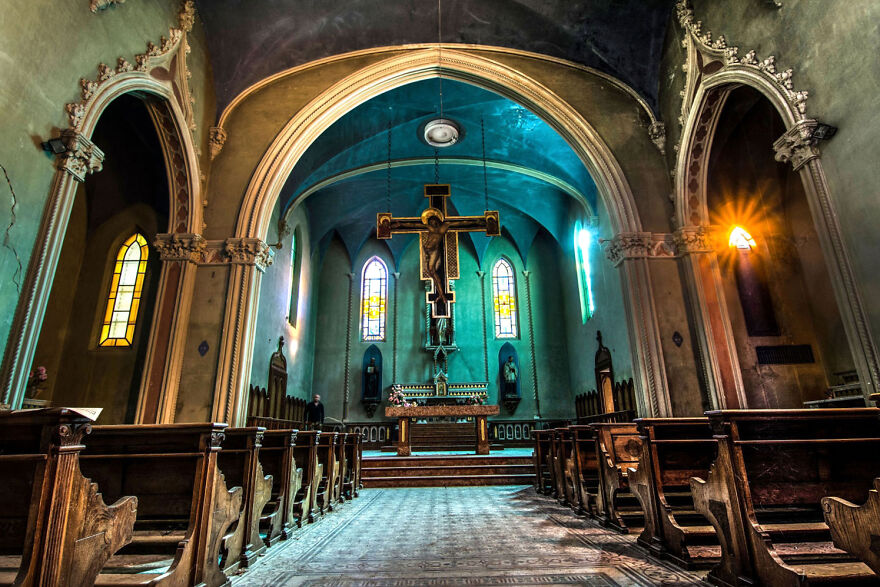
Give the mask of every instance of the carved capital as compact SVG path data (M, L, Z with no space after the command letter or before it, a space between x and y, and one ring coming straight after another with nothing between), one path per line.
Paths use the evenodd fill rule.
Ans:
M110 7L115 5L124 3L126 0L90 0L90 9L92 13L97 13L97 12L105 10Z
M70 422L57 426L54 431L54 439L60 449L63 449L80 445L84 436L91 433L92 427L91 422Z
M65 171L70 174L79 182L83 182L88 174L98 172L102 170L104 155L103 151L81 133L72 129L62 131L60 138L64 144L66 151L58 155L56 162L57 168Z
M209 128L209 152L211 160L212 160L219 155L227 139L227 132L221 127L215 127L217 126Z
M274 252L269 245L260 239L252 238L230 238L225 240L224 250L231 264L252 265L256 266L260 271L265 271L265 269L273 263L274 257Z
M707 227L701 226L688 226L677 229L673 235L673 240L677 256L694 253L710 252L714 250L712 233Z
M639 232L621 233L608 240L600 240L600 243L605 244L606 257L611 261L614 266L618 266L626 260L648 258L667 258L675 256L675 245L672 235L660 233Z
M813 142L812 135L818 123L815 119L807 119L798 122L774 142L775 159L780 162L791 163L795 171L799 169L812 160L820 156L820 152Z
M189 233L165 233L157 235L153 243L159 254L162 261L187 261L195 264L199 263L202 258L207 247L207 242L201 235Z
M215 450L219 450L222 446L225 439L225 433L221 431L212 431L210 439L210 449Z

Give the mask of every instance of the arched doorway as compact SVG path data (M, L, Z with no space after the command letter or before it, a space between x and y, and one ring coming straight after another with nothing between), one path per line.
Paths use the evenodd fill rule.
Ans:
M150 244L170 223L168 183L161 143L145 101L126 93L107 105L92 135L92 140L105 154L102 172L89 175L77 189L33 363L34 369L44 367L47 378L40 386L31 385L27 395L56 404L104 408L101 423L134 422L161 273L161 260Z

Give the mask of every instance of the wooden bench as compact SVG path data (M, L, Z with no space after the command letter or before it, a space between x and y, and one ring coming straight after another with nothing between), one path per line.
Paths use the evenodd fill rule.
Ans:
M709 580L717 584L757 583L776 586L815 584L841 585L878 584L877 576L867 566L833 545L828 526L824 523L820 502L824 496L837 496L852 502L863 503L877 471L880 446L879 410L875 408L841 409L768 410L736 410L707 412L718 446L718 453L706 479L693 478L691 484L696 509L706 516L717 531L722 550L721 563L710 571Z
M688 569L712 567L720 561L720 548L715 530L706 518L695 510L690 487L690 477L706 477L717 452L717 441L713 438L708 418L669 418L665 419L640 419L636 421L642 444L642 453L639 467L628 471L630 489L640 502L645 514L644 529L637 541L657 556L663 556Z
M601 498L598 518L601 523L625 533L636 531L640 532L644 523L644 514L638 501L629 489L628 469L638 469L642 446L635 423L597 423L591 424L597 431L597 456L599 463Z
M112 506L106 506L98 485L81 474L79 461L83 437L90 433L92 419L65 408L51 408L30 411L0 412L0 504L0 568L0 584L78 586L92 585L107 560L119 549L131 541L137 506L137 497L121 497Z
M96 581L96 585L159 585L182 586L203 584L212 587L228 584L228 579L218 565L221 542L228 529L239 520L243 492L240 487L229 489L216 461L227 425L218 423L195 424L95 426L80 457L82 472L99 483L104 494L112 498L132 495L138 498L138 510L131 542L110 559Z
M322 431L318 433L317 447L318 461L322 473L318 487L317 500L318 511L322 514L333 511L333 492L338 473L338 464L336 460L336 445L338 441L338 432Z
M580 514L585 514L593 517L597 516L600 509L599 503L601 491L597 452L597 434L596 429L588 425L574 425L569 427L572 435L578 506L575 511Z
M302 487L303 468L297 466L294 453L298 430L287 430L268 430L264 432L262 445L259 455L265 473L272 476L273 481L270 499L263 511L260 521L260 531L267 546L273 545L276 541L289 539L296 523L295 504L297 495Z
M345 495L343 490L345 478L347 474L348 463L345 448L345 444L350 433L341 432L338 435L335 451L335 457L338 469L337 477L334 486L334 502L341 503L345 501Z
M535 472L535 488L538 493L549 495L552 491L553 481L553 477L551 469L549 465L549 459L551 452L551 444L552 432L549 430L538 430L532 429L532 437L534 441L534 447L533 460Z
M869 566L876 573L880 575L880 516L880 478L875 478L874 488L869 491L867 501L861 506L839 497L822 497L822 506L825 522L829 527L834 545L851 554Z
M343 486L343 493L349 500L358 497L359 491L361 484L361 468L363 437L362 433L348 433L344 444L346 457L348 462L347 471L347 476L344 481Z
M554 430L555 448L555 460L558 478L557 500L562 504L577 509L579 504L576 492L576 474L575 470L572 433L568 428L558 428Z
M561 501L564 497L563 469L560 460L560 444L561 440L557 428L549 429L550 447L547 457L548 466L551 476L551 490L549 495Z
M318 489L324 471L318 461L317 446L317 438L318 432L299 430L295 441L294 454L295 461L302 467L302 486L294 501L294 508L297 524L300 528L304 522L311 523L315 521L315 512L317 511Z

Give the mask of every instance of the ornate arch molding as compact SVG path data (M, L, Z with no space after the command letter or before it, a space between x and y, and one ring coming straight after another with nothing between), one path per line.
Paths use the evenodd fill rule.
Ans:
M284 183L299 159L313 142L340 117L358 105L394 88L440 75L488 89L524 106L539 116L563 137L577 154L595 181L615 233L641 232L641 224L630 187L612 152L592 126L571 106L546 87L523 74L493 60L444 47L434 46L399 55L365 68L343 79L318 96L291 119L276 137L258 165L246 191L236 230L237 238L265 238L274 206ZM246 351L252 345L256 301L259 295L259 276L250 267L239 267L231 271L213 414L215 420L237 422L244 413L244 395L250 370L250 360ZM653 298L645 259L634 259L622 266L621 277L630 315L630 337L637 375L643 391L641 414L662 416L671 414Z
M771 102L788 130L773 143L776 161L791 164L794 170L800 173L853 355L866 396L875 391L880 383L880 359L871 333L820 159L821 153L811 136L818 122L807 114L808 92L793 88L793 69L778 70L774 55L761 60L753 50L740 57L738 48L728 44L723 35L713 41L711 32L703 33L686 1L682 0L675 7L684 35L682 42L687 60L683 66L686 76L680 120L682 128L675 173L675 221L685 254L712 252L711 235L706 192L708 159L719 116L731 91L741 86L748 86L758 91ZM697 323L703 322L704 361L710 388L714 387L719 403L723 405L723 364L728 364L727 386L735 385L742 408L745 399L732 340L731 328L725 312L720 322L723 333L709 334L708 298L717 295L706 290L696 274L692 273L692 292L701 303ZM698 271L696 261L689 269ZM717 267L711 271L717 276Z
M17 407L21 404L61 251L68 221L78 185L87 175L101 170L104 154L90 139L103 112L113 100L126 93L142 96L154 123L163 152L169 183L170 207L169 230L195 234L200 231L202 220L198 154L193 138L194 124L191 95L187 80L189 76L185 62L189 47L186 37L194 23L194 3L189 0L182 3L177 28L171 28L168 37L162 37L158 46L149 42L145 52L134 57L134 64L120 56L114 69L101 62L96 79L80 79L81 99L65 106L69 124L60 136L66 150L56 158L56 171L11 329L1 371L5 402ZM176 331L185 327L189 306L187 300L165 299L168 276L164 264L157 303L171 307ZM146 373L154 360L155 342L151 335ZM165 348L168 365L175 364L174 354L183 349ZM186 275L177 275L175 286L184 286L189 280ZM162 312L158 305L152 331ZM187 287L178 287L178 298Z

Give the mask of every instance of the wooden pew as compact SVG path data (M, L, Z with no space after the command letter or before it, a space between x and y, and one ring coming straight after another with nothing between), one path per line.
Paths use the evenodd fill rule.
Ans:
M341 432L338 435L335 452L335 457L338 469L338 473L334 487L334 502L341 503L345 501L345 497L343 488L347 471L348 463L345 448L345 444L350 433Z
M267 430L264 434L259 456L265 473L272 476L273 482L271 496L260 520L260 531L267 546L271 546L278 540L286 540L291 536L292 530L296 523L294 503L302 485L303 468L297 466L294 455L297 434L298 430Z
M576 481L577 504L576 513L585 514L593 517L597 516L600 509L599 503L601 491L597 452L597 434L594 427L587 425L574 425L569 427L572 435Z
M240 567L246 567L252 564L253 560L265 551L266 545L260 534L260 520L262 513L272 494L273 478L265 475L259 455L265 429L261 427L245 427L243 428L226 428L224 444L218 458L218 465L230 484L243 487L243 496L238 523L224 536L221 554L221 566L227 574L233 573Z
M869 491L867 501L861 506L838 497L823 497L821 502L825 521L829 527L834 545L851 554L869 566L876 574L880 574L880 549L877 544L880 540L880 478L875 478L874 488Z
M664 556L689 569L711 567L720 561L720 548L715 530L703 515L695 511L690 486L691 477L706 477L717 452L717 441L713 438L708 418L670 418L666 419L639 419L635 421L643 444L639 467L628 471L630 489L640 502L645 514L645 528L637 541L657 556Z
M717 584L756 583L777 586L821 584L838 585L877 584L878 579L869 567L832 545L828 526L824 523L820 503L823 496L838 496L849 501L860 503L866 500L871 482L876 474L880 443L879 410L875 408L838 409L770 410L735 410L706 412L719 446L718 453L706 479L695 478L690 481L696 509L708 518L717 531L722 549L721 563L710 571L709 580Z
M3 506L0 510L0 584L69 586L74 587L92 585L107 560L119 549L131 541L138 503L136 497L121 497L112 506L106 506L98 485L81 474L79 461L83 437L90 433L92 419L66 408L51 408L30 411L0 412L0 502Z
M99 483L104 494L113 498L132 494L138 498L138 509L132 541L109 560L97 580L96 585L155 585L182 586L203 584L210 587L228 584L228 579L217 564L222 537L238 519L243 493L239 486L230 490L216 462L227 425L216 423L195 424L95 426L80 457L83 472Z
M572 434L568 428L558 428L554 430L555 436L555 457L558 470L558 481L557 500L562 504L577 509L579 504L576 492L576 476L574 460Z
M302 485L294 501L294 510L298 527L302 527L302 523L311 523L315 521L315 513L317 509L317 493L323 471L318 461L317 448L317 432L299 430L295 441L294 454L295 461L303 468Z
M350 433L346 436L345 445L345 452L348 463L347 470L347 477L344 481L343 488L343 492L347 499L352 499L358 497L360 486L361 467L363 435L360 433Z
M632 423L593 423L597 436L597 455L599 463L600 487L602 491L599 515L599 522L625 533L641 530L644 523L644 514L638 501L629 491L628 470L638 468L642 445L636 425Z
M558 429L550 429L550 449L547 457L548 465L551 475L551 491L549 495L559 500L563 499L564 495L563 470L560 460L560 443L561 441Z
M336 449L339 433L329 431L320 431L318 435L317 448L319 464L322 468L322 474L320 483L318 487L318 499L317 506L321 514L333 511L333 494L339 469L336 460Z
M549 464L550 460L552 431L548 430L540 430L532 429L532 437L534 441L534 447L533 460L535 472L535 488L537 492L546 495L550 494L552 490L553 478L552 471Z

